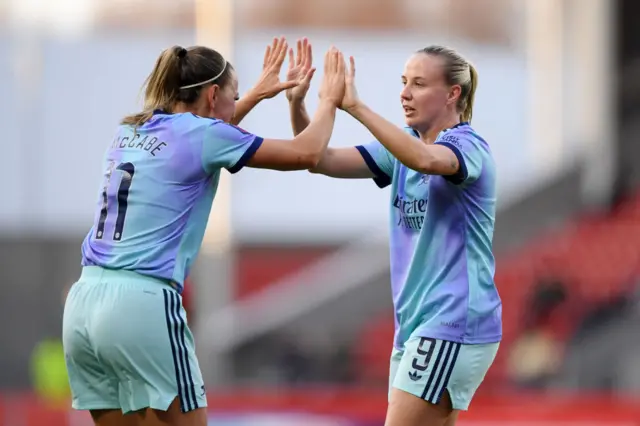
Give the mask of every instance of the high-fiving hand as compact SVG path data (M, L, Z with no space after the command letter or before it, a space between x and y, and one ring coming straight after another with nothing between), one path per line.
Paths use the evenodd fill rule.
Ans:
M297 41L295 58L293 48L289 48L289 63L286 77L288 81L299 81L298 85L286 90L286 96L289 101L300 100L304 99L310 87L310 83L316 69L312 67L312 47L307 38Z
M325 55L324 64L324 73L323 78L319 92L319 96L322 100L326 100L334 103L336 107L340 106L345 94L345 72L346 66L342 52L332 46Z
M279 38L274 38L273 43L267 47L265 52L262 73L253 89L258 97L258 99L267 99L272 98L281 92L298 86L300 83L299 79L294 80L280 81L280 74L282 66L287 54L288 49L288 45L284 37Z
M357 107L361 102L359 98L355 84L355 61L353 55L349 59L350 63L349 68L345 76L345 90L344 95L339 106L341 109L347 112Z

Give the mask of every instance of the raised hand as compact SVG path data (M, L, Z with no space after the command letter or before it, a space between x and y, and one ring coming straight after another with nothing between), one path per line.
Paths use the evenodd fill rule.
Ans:
M324 62L324 74L319 93L321 100L327 100L335 104L336 107L340 106L345 94L345 72L346 66L342 52L333 47L326 52Z
M339 106L339 108L347 112L352 109L358 106L361 102L359 98L355 84L355 61L353 55L349 59L350 65L345 77L345 88L344 95Z
M286 96L289 101L300 100L304 99L310 87L310 83L315 70L312 66L312 47L307 38L297 41L295 58L293 48L289 48L289 63L286 77L287 81L299 81L298 85L292 88L286 90Z
M265 52L262 73L252 90L254 91L258 99L267 99L272 98L284 90L291 89L301 83L297 80L280 81L280 74L282 66L288 50L288 45L284 37L279 38L274 38L273 43L267 47Z

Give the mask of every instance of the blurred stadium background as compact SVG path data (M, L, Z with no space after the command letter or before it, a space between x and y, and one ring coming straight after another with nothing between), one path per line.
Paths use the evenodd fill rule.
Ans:
M640 85L640 1L623 0L2 0L0 7L0 124L3 128L0 217L0 426L89 425L87 415L70 413L60 339L63 296L80 272L79 245L91 224L102 153L120 116L137 108L139 87L162 48L175 44L207 44L227 54L238 69L242 92L259 76L264 47L273 36L311 37L318 64L325 49L332 43L358 58L359 86L363 98L386 117L403 123L398 101L399 75L408 54L431 43L450 44L476 63L481 76L474 125L491 143L498 163L500 203L495 240L497 279L504 305L504 341L497 360L461 426L623 426L640 425ZM387 195L370 182L337 181L307 174L247 170L224 181L186 298L208 387L212 424L234 426L266 425L353 426L383 425L386 404L387 371L393 330L388 279ZM291 135L284 96L260 105L242 125L260 135L285 138ZM349 146L371 139L361 126L340 114L332 144ZM317 96L314 92L307 103L313 110Z

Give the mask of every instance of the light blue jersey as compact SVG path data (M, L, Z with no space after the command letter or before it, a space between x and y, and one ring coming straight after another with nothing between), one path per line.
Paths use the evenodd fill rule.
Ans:
M435 143L449 147L459 159L459 173L452 176L425 175L407 168L377 141L357 148L376 177L375 181L381 188L391 184L390 245L392 291L395 310L395 346L401 350L409 337L427 337L468 344L498 343L502 336L501 301L494 283L494 260L492 245L496 206L496 175L495 164L488 144L465 122L440 133ZM408 133L418 136L412 129L407 128Z
M181 291L185 277L198 253L217 188L221 169L226 168L232 173L239 171L259 148L263 139L219 120L198 117L190 113L172 114L157 112L149 121L135 130L130 126L121 126L106 153L104 163L104 176L96 211L94 225L82 244L82 265L133 271L144 275L173 281Z

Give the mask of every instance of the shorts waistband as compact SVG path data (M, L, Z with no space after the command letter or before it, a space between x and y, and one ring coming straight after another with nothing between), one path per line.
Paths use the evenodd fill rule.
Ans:
M83 280L107 280L109 279L135 281L152 282L162 285L167 285L171 287L175 290L179 290L177 284L169 280L162 279L141 274L137 272L133 271L118 269L109 269L98 266L83 266L80 279Z

